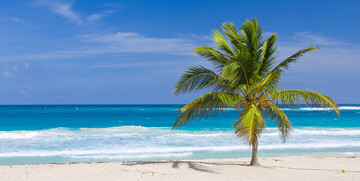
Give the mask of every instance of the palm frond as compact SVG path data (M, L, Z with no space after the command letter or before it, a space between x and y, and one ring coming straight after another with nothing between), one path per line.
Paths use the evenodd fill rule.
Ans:
M261 62L258 68L256 75L263 76L268 72L270 72L270 69L274 63L275 58L276 60L276 54L275 56L276 49L275 44L277 37L277 36L275 33L269 37L265 42L263 46L262 51Z
M275 71L277 72L272 72L270 73L265 77L261 79L256 83L254 84L250 90L255 92L255 94L258 94L259 92L263 92L267 94L273 92L277 91L280 83L281 81L281 72L279 71Z
M251 53L251 59L248 61L257 66L259 60L260 61L261 48L263 45L263 32L262 28L258 23L256 18L255 18L251 20L246 20L245 24L244 22L240 31L240 38L246 46L247 51Z
M243 98L237 94L224 92L213 92L205 94L204 95L196 99L178 110L182 113L181 114L178 119L173 126L173 128L184 125L184 124L188 124L190 120L197 119L206 118L211 114L222 113L220 112L226 111L226 108L240 108L242 104L243 100Z
M281 103L285 106L293 107L297 107L302 103L306 104L308 106L312 107L316 107L329 108L334 110L339 117L339 112L337 104L329 97L319 93L310 91L300 90L284 90L282 91L278 91L270 94L271 99L276 103L276 104Z
M213 40L219 48L219 49L223 51L227 54L229 58L233 58L235 55L233 51L225 38L221 32L217 30L214 30L212 36Z
M234 123L233 128L235 129L235 133L245 141L251 144L253 140L259 137L266 125L265 121L261 114L260 109L259 111L258 107L253 104L245 104L243 108L243 111L240 118Z
M235 86L239 84L248 84L248 79L246 69L242 63L238 61L234 61L227 63L223 68L221 73L221 77L223 77L226 79L227 79L231 80L232 86Z
M275 124L277 125L279 130L281 134L281 138L283 139L283 142L285 142L289 135L292 128L292 127L291 123L286 115L280 108L273 104L269 101L265 101L265 103L262 103L264 110L263 112L265 117L268 117L270 120L271 121L275 120Z
M207 89L213 87L217 90L226 90L230 88L230 87L226 85L227 82L212 71L201 66L196 66L188 69L180 78L175 87L174 92L175 95L178 95L182 93L196 92L198 91Z
M193 53L205 58L214 64L217 68L221 68L229 61L225 55L224 55L220 52L211 47L207 46L198 46L200 47L196 47L191 53Z
M222 24L222 28L224 33L230 41L233 49L238 51L239 50L243 49L244 46L242 42L243 42L240 38L238 31L234 24L230 22L226 23L224 23ZM238 52L233 52L236 53Z
M293 63L297 61L297 59L304 55L305 53L310 51L312 50L319 49L318 47L314 46L304 49L300 50L280 63L271 71L277 71L287 69L285 70L289 69L291 63Z

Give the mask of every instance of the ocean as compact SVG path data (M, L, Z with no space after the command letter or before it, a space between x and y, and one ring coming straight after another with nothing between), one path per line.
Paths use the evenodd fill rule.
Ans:
M218 116L210 117L206 120L194 121L187 126L171 129L179 114L177 110L183 105L35 105L33 106L0 106L0 164L25 164L79 162L102 162L125 161L183 159L226 158L251 157L251 148L235 135L231 125L238 119L240 113L235 110L231 110ZM259 150L259 157L276 156L342 155L360 155L360 105L340 105L340 118L334 112L326 109L315 108L283 109L288 116L293 125L293 129L288 140L283 144L277 129L272 122L267 122L267 128L260 137Z

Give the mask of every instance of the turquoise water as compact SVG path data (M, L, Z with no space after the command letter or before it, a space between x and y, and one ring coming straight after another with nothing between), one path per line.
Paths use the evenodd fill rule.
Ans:
M78 105L50 106L0 106L0 164L19 164L60 162L84 162L138 160L186 159L248 157L251 153L249 146L235 136L232 129L232 124L239 116L239 112L232 110L217 117L211 117L205 120L195 121L188 126L172 130L171 128L178 115L177 110L182 105ZM281 140L276 128L270 122L260 139L259 156L293 156L335 154L356 155L360 154L360 105L340 105L341 116L337 117L335 113L328 110L313 108L283 109L293 124L293 131L285 144Z

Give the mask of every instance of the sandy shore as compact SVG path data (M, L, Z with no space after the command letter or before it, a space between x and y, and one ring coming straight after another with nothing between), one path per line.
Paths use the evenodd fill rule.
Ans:
M259 159L261 165L256 167L248 166L249 158L225 159L189 160L169 161L152 161L130 162L108 163L77 163L55 164L25 165L7 165L0 166L0 181L25 180L47 181L56 180L85 180L90 181L125 180L191 180L193 181L202 180L206 181L211 180L272 180L283 181L306 180L360 180L360 157L344 156L334 157L284 157L272 158L268 157Z

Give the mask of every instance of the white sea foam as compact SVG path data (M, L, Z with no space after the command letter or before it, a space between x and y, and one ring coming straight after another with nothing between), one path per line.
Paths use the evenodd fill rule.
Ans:
M352 129L334 128L330 128L328 129L295 129L293 133L291 134L298 135L320 135L337 136L360 136L360 129Z
M350 156L356 155L360 155L360 151L356 152L344 152L341 154L345 155Z
M189 156L193 153L191 152L187 152L183 153L179 153L163 154L156 154L138 155L106 155L98 154L94 155L78 156L69 156L72 158L86 158L107 159L135 159L152 158L164 158L182 157Z
M39 136L39 132L33 131L14 131L10 132L2 131L0 133L0 139L28 139L36 137L38 134Z
M224 136L233 135L233 133L175 133L172 135L180 137L213 137Z
M280 108L283 110L295 110L310 111L330 111L333 109L329 108L325 108L309 107L306 107L297 109L287 108ZM341 110L360 110L360 106L339 106L338 109Z
M141 158L164 157L176 157L189 156L195 153L207 153L212 152L217 153L242 152L244 153L249 151L249 145L243 143L241 139L237 138L233 131L195 131L173 130L169 127L160 128L135 126L123 126L121 127L99 128L85 128L74 130L61 128L37 131L4 131L0 132L0 157L49 157L56 156L74 158L107 158L122 159ZM295 128L286 144L281 142L277 128L267 128L261 136L259 148L262 150L279 150L332 149L345 148L347 152L360 149L360 129L356 128Z
M194 152L220 152L241 151L245 151L249 149L249 145L230 145L228 146L207 146L177 147L173 146L165 147L140 147L132 148L134 147L120 148L104 149L82 150L53 150L28 150L13 152L0 153L0 157L47 157L52 156L75 157L96 157L100 155L103 157L113 157L115 158L120 156L127 157L150 157L150 155L165 155L169 156L173 154L187 153L183 156L192 154ZM296 143L288 144L271 144L273 145L265 144L260 144L258 149L266 150L303 149L316 149L331 148L354 147L360 150L360 142L349 142L347 143L330 143L332 144L324 143L308 143L300 144Z
M339 106L339 109L342 110L360 110L360 106Z
M305 108L299 108L300 110L313 111L331 111L331 109L329 108L317 108L311 107L307 107Z
M92 136L106 135L116 137L132 137L142 135L147 135L160 136L158 135L177 137L222 137L235 136L232 130L226 131L191 131L173 130L169 127L153 127L131 126L124 126L120 127L100 128L82 128L78 130L71 130L62 128L45 130L35 131L0 131L0 139L21 139L44 138L49 139L58 137L63 138L67 136L76 138L76 135L84 137L94 135ZM360 129L354 128L295 128L291 133L292 136L313 135L343 136L360 136ZM269 127L263 132L262 136L274 136L279 134L278 128Z

